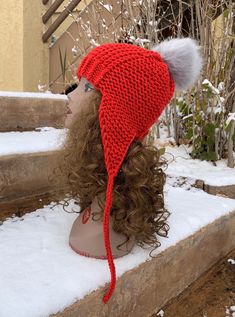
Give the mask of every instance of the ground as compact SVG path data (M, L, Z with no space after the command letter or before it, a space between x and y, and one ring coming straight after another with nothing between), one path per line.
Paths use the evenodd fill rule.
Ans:
M161 309L164 313L153 314L151 317L222 317L231 317L235 316L235 313L229 312L230 306L235 306L235 264L231 264L227 259L231 259L235 260L235 249L214 265L197 280L193 283L183 292L175 298L170 301L163 307Z

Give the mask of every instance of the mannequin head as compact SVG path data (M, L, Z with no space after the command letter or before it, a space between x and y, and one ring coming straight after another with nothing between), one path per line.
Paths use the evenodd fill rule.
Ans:
M160 243L157 238L156 234L166 237L169 227L166 220L170 214L164 207L163 187L165 182L165 174L161 168L161 164L159 150L152 146L145 145L137 139L134 140L129 148L118 175L116 176L113 191L113 198L110 216L113 217L113 230L118 233L126 235L126 239L125 243L131 238L135 237L137 243L142 247L146 244L152 246L159 247ZM99 207L98 211L92 213L92 220L102 221L104 212L105 202L105 197L108 177L104 161L104 155L98 113L102 97L100 91L93 89L86 89L88 81L82 77L77 88L68 94L69 102L68 107L72 113L68 110L68 114L65 123L68 130L60 157L59 168L60 172L65 176L69 190L68 194L69 198L73 198L80 207L80 212L92 204L96 197ZM62 203L66 206L66 200Z
M87 101L90 97L90 92L95 89L94 88L92 84L84 77L82 77L77 86L74 90L67 94L69 101L68 108L69 108L65 122L65 128L69 128L73 120L74 116L78 113L82 111L82 105L86 104L86 99Z

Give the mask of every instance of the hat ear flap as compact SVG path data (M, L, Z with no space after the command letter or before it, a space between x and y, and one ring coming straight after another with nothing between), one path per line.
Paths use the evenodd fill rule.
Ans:
M151 50L159 53L164 61L168 66L169 71L172 78L175 84L175 90L184 90L188 88L193 85L198 78L203 65L205 62L202 57L199 51L199 47L195 39L188 38L176 38L174 39L166 40L158 44L154 45Z
M113 96L109 96L108 94L104 93L102 96L101 103L99 109L99 119L101 134L102 143L104 148L104 159L106 168L108 174L116 176L118 173L130 145L136 136L136 132L129 120L128 116L122 115L123 113L122 104L118 103Z

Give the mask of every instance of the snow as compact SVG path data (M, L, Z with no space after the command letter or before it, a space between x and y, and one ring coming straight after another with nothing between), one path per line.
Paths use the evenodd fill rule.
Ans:
M155 315L163 317L164 316L164 312L165 311L161 310Z
M67 95L60 94L46 93L41 92L37 93L33 92L18 92L4 91L0 91L0 97L15 97L20 98L18 97L27 98L42 98L57 99L68 100Z
M104 4L104 3L100 1L99 4L100 2L100 6L101 5L107 9L111 14L112 12L112 5L110 4Z
M0 225L0 251L1 257L0 286L0 317L44 317L62 310L86 295L110 282L110 274L107 261L85 257L76 253L69 247L68 242L69 235L72 225L78 214L71 213L72 209L79 211L80 207L74 204L74 200L69 200L69 206L65 208L68 212L64 211L61 205L53 207L54 202L22 217L9 218ZM174 245L181 240L189 236L204 226L212 222L218 218L235 210L235 200L216 196L210 195L198 189L190 190L175 187L165 184L165 205L171 213L168 222L170 226L169 238L158 237L162 245L152 253L153 256ZM127 271L152 258L148 255L152 248L143 249L136 245L128 255L114 260L117 278Z
M211 88L213 93L219 95L220 94L220 90L213 86L211 82L207 79L203 79L205 80L201 83L204 84L206 84Z
M235 306L229 306L231 307L225 306L226 308L225 312L226 316L224 317L231 317L229 316L234 317L235 317Z
M169 166L165 172L169 175L174 176L182 176L197 179L203 180L207 184L213 186L218 186L235 185L235 168L231 168L227 167L227 162L224 158L216 162L216 166L214 166L212 162L208 161L202 161L198 159L192 159L189 155L191 148L185 145L181 145L177 147L166 146L166 151L164 155L168 162Z
M229 112L228 117L226 121L227 126L230 122L231 121L235 121L235 112L231 113L230 114Z
M14 132L6 132L0 133L0 156L15 154L26 153L31 153L49 151L59 149L64 140L66 133L67 129L58 129L51 127L44 127L40 128L37 128L36 131Z

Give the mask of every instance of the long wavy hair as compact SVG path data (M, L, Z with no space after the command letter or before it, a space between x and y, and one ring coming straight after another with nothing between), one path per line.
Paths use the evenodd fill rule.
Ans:
M134 237L136 242L140 247L144 248L144 244L154 246L151 252L162 244L158 240L157 235L166 237L170 228L166 220L171 213L164 207L164 197L163 188L167 177L161 167L162 164L168 164L161 157L159 151L155 146L145 145L140 141L135 138L129 148L120 170L114 181L113 196L112 206L110 212L110 216L113 217L113 231L126 235L126 241L119 245L118 248L129 241L130 237ZM73 198L80 207L80 213L91 204L96 195L100 211L91 213L94 221L103 219L105 205L105 197L108 177L104 161L104 154L98 117L98 112L102 96L98 90L92 90L89 94L86 104L80 104L82 111L75 115L72 123L69 129L62 147L59 162L56 170L66 178L68 188L67 199L62 200L63 208L68 204L68 199Z

